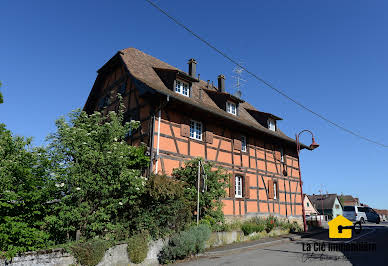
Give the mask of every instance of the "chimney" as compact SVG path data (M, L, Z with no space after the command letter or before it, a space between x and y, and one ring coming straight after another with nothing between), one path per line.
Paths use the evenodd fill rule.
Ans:
M225 92L225 76L221 74L218 77L218 91L221 92Z
M196 77L196 67L197 61L196 63L195 59L191 58L191 60L190 58L188 62L189 68L189 74L191 77L196 78L195 75Z

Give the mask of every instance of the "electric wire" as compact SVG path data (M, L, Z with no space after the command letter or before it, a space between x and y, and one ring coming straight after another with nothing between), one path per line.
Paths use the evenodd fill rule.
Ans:
M374 144L387 148L388 146L384 144L369 138L361 135L334 122L322 115L314 111L300 102L293 98L289 96L284 92L274 86L269 82L260 77L239 63L227 54L216 47L193 31L188 27L179 21L157 5L150 0L144 0L147 2L160 12L166 16L175 23L179 26L183 28L192 35L219 54L229 61L242 69L247 73L268 87L287 99L300 107L316 116L329 124L342 130L354 136Z

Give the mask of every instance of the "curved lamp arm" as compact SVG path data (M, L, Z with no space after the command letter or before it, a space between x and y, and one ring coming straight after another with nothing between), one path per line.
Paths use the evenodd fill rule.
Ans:
M305 129L306 130L303 130L296 135L297 148L298 156L300 152L300 145L299 138L301 134L305 132L309 132L311 134L312 138L312 142L310 146L308 147L312 150L313 150L319 147L319 144L316 143L314 137L313 133L309 130Z

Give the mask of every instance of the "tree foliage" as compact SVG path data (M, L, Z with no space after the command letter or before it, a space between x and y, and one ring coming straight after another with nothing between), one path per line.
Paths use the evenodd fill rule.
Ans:
M187 199L185 191L185 183L165 175L151 175L151 176L147 183L145 193L142 199L140 211L141 211L133 221L133 228L136 228L136 231L148 231L153 238L163 237L173 232L177 232L183 229L192 222L192 215L191 211L194 206L192 202Z
M49 207L48 204L51 198L49 190L50 184L49 174L48 170L49 162L47 155L43 148L31 148L31 139L26 139L22 137L13 136L10 131L5 128L5 125L0 124L0 214L0 253L5 251L5 256L11 257L20 252L42 248L49 244L49 234L42 229L44 219Z
M130 221L138 211L142 195L145 188L145 178L141 175L148 164L148 158L145 154L145 147L134 147L127 144L125 140L128 132L138 125L134 122L124 122L123 115L123 107L116 113L111 111L106 118L99 112L89 115L83 111L77 110L69 114L69 122L64 117L56 121L57 132L49 136L48 140L51 142L49 149L53 167L54 178L56 185L56 197L61 200L56 206L53 214L45 219L49 230L56 232L57 237L56 241L60 243L64 239L74 239L81 235L88 238L98 235L104 235L112 233L125 226L125 221Z
M207 177L206 182L207 189L200 193L200 219L205 219L210 220L213 226L220 225L224 220L224 216L222 210L222 203L219 199L226 196L226 189L228 185L229 176L223 168L215 168L213 164L209 162L204 162L200 157L186 162L184 167L174 169L172 176L177 179L185 182L185 196L189 201L193 203L191 211L192 211L193 217L196 217L197 188L198 172L198 161L201 160L203 165L204 173Z
M0 93L0 104L4 103L3 102L3 96L1 92ZM2 84L0 81L0 86L1 88Z

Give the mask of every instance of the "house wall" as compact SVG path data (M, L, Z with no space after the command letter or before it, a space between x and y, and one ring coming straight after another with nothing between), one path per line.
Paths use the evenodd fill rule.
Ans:
M317 214L317 212L313 205L307 196L304 197L304 202L305 214L308 215Z
M245 179L245 196L241 199L234 198L233 191L228 191L228 197L222 199L224 206L223 210L226 216L249 216L259 214L272 214L282 216L302 216L299 176L299 167L295 152L290 148L285 148L285 163L280 162L280 152L275 142L266 141L254 135L243 134L247 137L247 152L243 152L234 148L235 139L240 137L241 133L209 119L203 119L192 114L191 117L173 108L164 108L161 113L160 133L158 142L158 118L155 119L154 129L153 152L156 153L159 141L159 157L152 170L170 175L174 169L183 166L184 161L197 157L201 157L208 161L214 162L218 166L225 168L232 176L231 182L234 186L234 175L242 175ZM206 141L205 135L202 141L196 140L183 136L181 130L183 124L187 124L190 119L202 122L205 134L212 133L212 143ZM278 195L276 200L271 198L269 185L272 182L278 182ZM287 176L283 175L283 170L287 172Z
M339 215L343 215L343 212L342 207L338 199L338 197L335 198L337 199L335 199L332 211L333 218L337 217ZM337 205L340 208L336 208Z
M111 71L106 71L98 76L91 94L84 109L89 113L96 111L101 111L105 113L118 110L118 101L116 97L118 91L125 85L125 91L122 95L127 119L131 118L141 122L140 128L129 138L128 143L132 145L138 145L143 142L151 149L151 157L156 159L157 147L159 142L159 157L152 162L152 171L162 173L171 174L174 168L183 166L184 161L197 157L203 158L225 168L232 176L231 182L234 186L234 176L238 174L244 176L244 197L240 199L234 197L233 191L228 191L228 196L222 200L224 205L223 209L225 216L255 216L259 214L269 214L287 217L301 217L302 211L299 177L299 166L297 157L293 147L283 147L285 152L284 163L280 161L280 147L275 139L268 139L258 136L256 132L244 132L247 138L247 152L243 152L234 148L236 140L242 133L228 125L188 113L184 114L179 110L170 107L162 108L159 141L158 140L158 107L149 102L149 98L143 98L136 87L133 79L121 65L111 66ZM187 124L190 119L194 119L203 123L204 130L213 136L211 142L193 140L182 136L181 131L182 124ZM277 182L278 193L276 200L271 197L272 182ZM109 105L102 109L100 104L104 97L110 97ZM155 114L155 121L151 118ZM148 137L153 134L153 138Z

